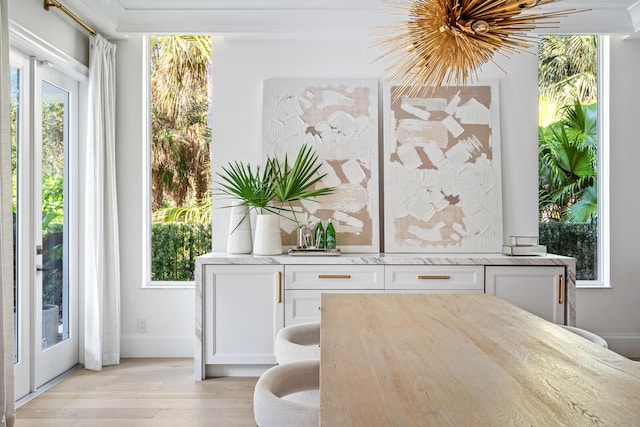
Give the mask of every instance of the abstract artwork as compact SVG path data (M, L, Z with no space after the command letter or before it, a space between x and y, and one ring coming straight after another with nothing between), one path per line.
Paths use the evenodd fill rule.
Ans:
M384 240L385 252L395 253L446 252L500 252L503 241L498 87L496 83L441 88L425 96L411 98L391 95L398 92L394 86L385 88L384 101L385 129L383 166L384 170Z
M322 173L327 173L321 185L337 188L333 194L319 198L317 202L303 202L298 208L296 218L300 224L323 222L325 226L330 218L333 222L337 236L337 246L344 252L380 252L379 231L378 153L379 148L378 121L378 82L374 80L265 80L264 85L264 156L273 155L281 159L286 155L292 162L303 143L313 147L323 165ZM297 222L285 219L281 221L284 246L295 246L297 241Z

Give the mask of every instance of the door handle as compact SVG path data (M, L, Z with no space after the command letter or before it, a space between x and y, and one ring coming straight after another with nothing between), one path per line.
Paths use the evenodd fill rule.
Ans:
M36 271L39 272L46 271L55 270L55 268L44 267L41 265L36 265Z
M564 277L561 273L561 275L559 275L558 286L558 303L563 305L564 301Z

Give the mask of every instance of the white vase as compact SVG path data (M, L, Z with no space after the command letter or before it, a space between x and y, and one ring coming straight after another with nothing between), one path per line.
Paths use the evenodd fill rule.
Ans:
M227 253L232 254L248 254L252 252L252 232L249 211L249 207L241 205L239 201L235 201L231 209L231 214L229 226L229 232L227 246Z
M253 253L256 255L282 255L282 240L280 226L280 216L273 214L262 214L257 216L256 223L255 238L253 248Z

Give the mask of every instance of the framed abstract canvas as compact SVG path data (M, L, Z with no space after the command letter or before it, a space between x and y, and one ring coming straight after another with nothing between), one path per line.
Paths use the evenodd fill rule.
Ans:
M297 208L296 218L300 224L312 224L322 221L325 226L330 218L335 226L338 247L343 252L380 252L378 170L379 133L378 128L378 82L374 80L292 80L274 79L264 81L264 147L263 154L283 158L286 154L292 162L302 145L312 146L323 164L322 173L327 173L321 186L337 187L334 194L319 198L317 202L303 202ZM298 223L286 219L281 221L284 246L296 246Z
M391 253L456 252L483 253L500 252L503 241L499 109L498 83L468 85L464 88L442 87L428 95L411 98L394 95L399 91L393 86L384 87L383 109L385 130L383 157L384 179L384 250Z

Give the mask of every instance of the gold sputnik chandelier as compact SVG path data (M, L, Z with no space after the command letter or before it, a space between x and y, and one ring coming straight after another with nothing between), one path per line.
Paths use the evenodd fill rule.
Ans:
M393 63L385 69L386 78L405 95L413 96L430 87L433 92L445 83L464 87L471 77L476 77L481 66L490 61L494 63L493 58L497 52L507 56L515 52L524 52L537 42L537 37L526 33L535 29L546 28L538 23L557 24L549 21L578 11L572 9L545 13L533 11L540 6L557 2L562 0L387 0L386 4L408 14L408 21L395 24L379 44L387 48L380 59Z

